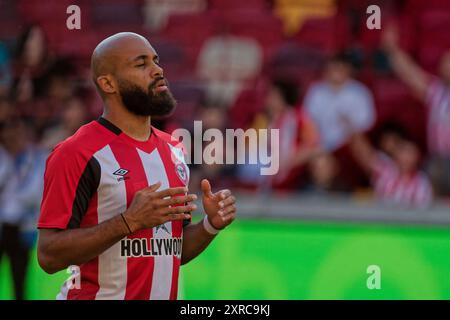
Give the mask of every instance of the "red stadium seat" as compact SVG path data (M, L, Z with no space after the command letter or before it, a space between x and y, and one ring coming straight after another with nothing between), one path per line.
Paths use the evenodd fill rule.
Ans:
M280 20L267 12L257 11L259 12L251 11L239 11L239 14L229 13L223 13L223 22L227 25L229 32L234 35L253 38L260 44L263 49L264 54L266 59L271 54L274 49L281 43L283 38L282 29L282 24Z
M288 42L281 46L272 58L269 64L268 64L266 72L273 77L284 77L291 78L301 84L302 87L307 87L311 81L317 77L323 66L325 61L325 56L324 52L316 48L298 45L297 43Z
M420 14L428 10L439 10L446 11L450 10L450 2L447 0L426 0L428 1L420 0L407 0L405 6L405 11L409 12L410 13L416 15Z
M67 0L50 0L46 1L32 0L20 0L18 3L18 9L20 13L23 20L27 23L39 23L49 21L50 18L53 22L57 20L65 23L68 16L66 12L67 7L71 5L73 1Z
M170 84L171 91L173 95L178 102L178 106L172 115L170 120L175 122L185 128L189 128L192 127L193 123L192 121L195 119L195 114L197 109L202 103L204 99L204 92L202 86L194 81L193 82L191 77L188 82L184 81L172 82Z
M350 30L345 18L341 16L335 16L328 18L311 18L305 21L305 22L295 37L296 40L302 45L314 47L322 50L328 53L338 51L343 48L349 43L350 35Z
M168 25L162 32L160 36L165 39L178 43L184 47L189 57L189 61L193 63L195 62L198 54L205 40L216 33L218 30L218 21L216 16L205 13L200 14L174 14L169 17Z
M444 33L448 34L448 31L450 27L450 6L448 10L428 10L420 14L418 24L419 28L425 32L431 32Z
M268 10L268 0L248 0L244 1L240 0L210 0L209 3L211 9L223 10L238 11L250 9L255 11Z
M159 55L161 64L164 69L164 72L170 81L174 81L180 79L190 76L194 73L193 64L189 62L188 57L183 47L177 43L168 41L151 39L152 45L155 49Z
M231 127L236 129L239 128L245 129L249 128L256 114L261 111L264 105L264 95L265 91L264 84L261 83L259 86L253 87L248 87L241 91L234 103L230 108L229 112L230 120ZM264 86L261 88L259 87Z
M417 33L418 43L417 49L419 62L428 70L432 72L435 72L442 54L450 49L450 38L447 31L450 30L450 6L448 10L438 10L436 9L426 10L418 15L417 27L418 31Z
M96 1L92 3L92 21L94 25L103 25L107 24L116 25L133 25L138 26L143 24L143 17L142 12L141 5L140 1L135 1L116 0L112 1Z

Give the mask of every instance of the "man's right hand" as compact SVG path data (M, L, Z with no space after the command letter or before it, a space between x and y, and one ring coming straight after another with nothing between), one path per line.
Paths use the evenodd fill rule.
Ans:
M169 221L190 219L190 212L196 210L198 206L189 203L198 199L195 194L185 194L188 190L187 187L183 187L169 188L161 191L157 191L160 187L162 183L159 182L136 192L131 204L124 214L124 216L132 232L157 226Z

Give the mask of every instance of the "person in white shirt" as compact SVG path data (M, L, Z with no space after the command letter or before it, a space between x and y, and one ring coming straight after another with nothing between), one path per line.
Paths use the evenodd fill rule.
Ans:
M30 250L34 244L36 236L35 228L43 189L43 178L47 151L37 148L29 134L30 128L20 120L11 120L1 129L0 141L3 146L0 150L0 262L3 255L7 255L11 264L12 276L14 284L16 300L24 299L24 292L25 278L30 255Z
M396 75L410 88L412 93L422 101L427 113L427 134L429 158L427 165L427 170L430 176L437 194L441 196L450 197L450 49L443 52L439 60L438 74L431 74L420 66L400 45L399 40L400 36L398 28L394 25L389 25L384 30L381 43L387 54L392 68Z
M207 96L209 100L214 101L227 106L232 105L243 86L249 81L258 76L261 70L263 59L262 48L254 39L250 38L232 35L225 32L206 40L199 54L197 65L197 73L200 79L204 80L207 85Z
M351 122L352 127L360 132L364 132L371 128L375 120L375 114L373 98L372 94L366 86L360 82L352 78L352 69L350 61L346 54L338 54L330 59L326 67L323 80L311 86L305 96L304 105L310 116L318 127L321 143L324 149L331 153L347 143L349 139L349 133L346 124L343 124L341 120L343 116Z

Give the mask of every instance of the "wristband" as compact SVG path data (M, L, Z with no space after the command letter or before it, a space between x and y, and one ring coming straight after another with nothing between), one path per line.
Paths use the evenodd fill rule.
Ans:
M205 216L203 220L203 226L204 228L209 234L214 235L218 234L221 231L218 229L214 228L211 224L208 219L208 216Z

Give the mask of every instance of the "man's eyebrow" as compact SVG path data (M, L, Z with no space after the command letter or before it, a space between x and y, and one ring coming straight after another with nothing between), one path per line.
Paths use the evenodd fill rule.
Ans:
M140 55L136 57L131 61L133 62L137 62L137 61L142 59L145 60L149 57L146 55Z

